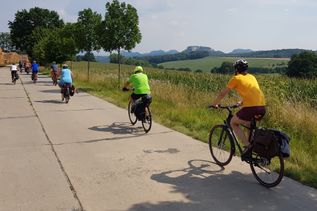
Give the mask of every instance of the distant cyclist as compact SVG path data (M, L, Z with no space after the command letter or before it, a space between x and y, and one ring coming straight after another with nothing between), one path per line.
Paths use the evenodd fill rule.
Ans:
M249 142L246 135L240 127L240 125L250 126L251 121L253 118L260 119L264 116L266 112L265 105L265 100L264 95L260 88L258 83L255 77L247 72L248 66L248 62L242 59L238 59L233 65L235 69L235 74L230 80L227 85L218 95L211 105L218 107L220 102L226 95L231 89L235 89L239 94L242 98L242 102L238 102L243 107L232 117L230 124L235 133L245 146L244 152L242 157L248 157L250 152Z
M142 97L151 93L147 75L144 73L143 72L143 68L140 66L136 66L134 70L134 72L130 77L128 81L124 84L123 91L127 91L129 86L132 86L133 88L133 92L131 95L132 100L134 101Z
M13 63L10 68L12 81L14 84L15 81L18 77L17 71L18 69L17 65L14 63Z
M38 74L39 68L39 66L35 60L34 60L31 67L32 71L32 79L35 83L36 82Z
M22 73L23 66L23 62L24 61L20 60L18 66L20 72Z
M53 82L54 85L57 85L57 78L58 70L58 66L54 60L51 66L51 75Z

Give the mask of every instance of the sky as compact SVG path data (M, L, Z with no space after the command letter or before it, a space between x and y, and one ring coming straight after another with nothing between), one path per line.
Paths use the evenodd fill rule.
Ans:
M225 52L230 52L237 48L257 50L269 50L278 49L297 48L313 50L317 50L317 0L125 0L124 2L130 4L136 8L139 16L139 24L142 35L142 41L132 51L144 53L156 50L175 50L182 51L188 46L194 45L211 47L211 48ZM78 11L89 8L99 13L104 17L106 0L0 0L1 4L0 21L0 32L9 32L8 21L13 21L17 11L38 7L56 11L65 22L77 22Z

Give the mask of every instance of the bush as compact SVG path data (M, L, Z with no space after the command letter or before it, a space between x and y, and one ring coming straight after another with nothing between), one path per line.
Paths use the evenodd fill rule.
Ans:
M310 78L317 77L317 56L314 52L310 51L305 51L305 52L295 55L292 56L291 59L288 64L288 70L286 74L290 77L305 78Z

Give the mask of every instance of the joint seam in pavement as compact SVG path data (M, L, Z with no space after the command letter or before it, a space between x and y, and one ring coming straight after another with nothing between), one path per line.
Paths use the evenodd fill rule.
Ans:
M50 139L38 114L35 109L28 93L21 78L20 79L21 83L24 90L31 106L35 114L35 115L39 122L41 126L43 132L45 136L58 163L60 167L60 168L64 175L69 185L69 187L74 197L77 201L79 205L81 210L84 211L83 205L82 204L72 183L69 176L68 175L55 149L53 144Z

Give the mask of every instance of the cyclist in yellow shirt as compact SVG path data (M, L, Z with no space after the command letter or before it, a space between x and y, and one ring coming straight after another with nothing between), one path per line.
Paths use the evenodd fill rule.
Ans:
M242 102L238 103L243 107L232 117L230 124L235 133L245 146L244 154L249 153L249 144L250 144L246 135L240 127L240 125L244 125L249 127L252 119L255 118L258 120L262 118L266 114L265 104L265 100L264 95L260 88L258 83L255 77L247 72L248 66L248 62L242 59L238 59L233 65L235 69L235 74L230 80L225 88L221 90L221 91L213 102L212 105L217 108L221 101L231 89L235 89L242 98Z

